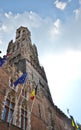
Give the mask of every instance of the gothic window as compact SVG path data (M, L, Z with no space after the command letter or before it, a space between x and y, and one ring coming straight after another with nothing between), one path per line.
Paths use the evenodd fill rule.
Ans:
M23 34L25 31L26 30L23 30Z
M15 50L15 46L13 46L13 53Z
M20 45L20 43L17 43L17 49L19 49Z
M13 116L14 108L15 104L9 100L7 99L5 102L4 112L3 113L2 120L9 122L12 120L12 114Z
M40 104L38 104L38 114L41 119L41 111Z
M49 116L50 125L52 128L52 130L54 130L54 121L52 113L53 112L49 109L51 108L48 108Z
M9 51L9 53L12 53L13 51L12 47Z
M14 52L17 48L17 47L15 44L14 48Z
M27 111L23 109L21 109L21 127L23 130L27 130Z

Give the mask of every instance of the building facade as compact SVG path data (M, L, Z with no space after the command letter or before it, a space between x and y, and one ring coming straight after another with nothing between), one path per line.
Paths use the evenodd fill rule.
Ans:
M37 49L35 45L36 44L32 44L31 39L31 34L27 27L23 27L22 26L16 30L16 35L15 42L12 40L9 42L7 50L7 54L10 54L9 58L8 56L6 62L3 67L0 68L0 89L1 87L0 94L0 130L7 130L5 129L12 130L72 130L71 121L58 107L54 105L49 88L47 78L44 69L44 67L40 65L38 55ZM27 73L27 79L25 83L23 84L18 84L15 88L14 83L19 77L25 73L26 71ZM32 91L37 87L38 85L36 94L33 100L30 95L31 95Z

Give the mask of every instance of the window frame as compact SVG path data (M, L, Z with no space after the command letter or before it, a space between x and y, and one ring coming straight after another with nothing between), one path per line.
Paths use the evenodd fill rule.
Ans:
M12 101L8 99L6 99L4 106L3 115L2 116L2 120L8 122L9 124L11 120L12 121L13 112L14 112L15 103Z

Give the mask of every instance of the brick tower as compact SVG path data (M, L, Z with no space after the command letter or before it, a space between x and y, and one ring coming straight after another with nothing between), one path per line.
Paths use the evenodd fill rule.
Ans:
M3 93L0 94L0 95L2 99L0 102L1 102L0 113L1 121L0 126L0 130L7 130L5 129L14 130L55 130L59 129L66 130L72 130L71 123L71 122L62 111L55 106L52 100L48 84L46 76L44 69L40 64L39 62L37 49L35 45L36 44L32 44L31 39L31 34L27 27L23 27L22 26L16 30L16 38L14 43L13 40L10 41L8 45L7 52L8 54L12 54L7 58L7 62L0 70L1 73L4 73L2 80L1 78L2 81L4 77L3 89ZM25 84L18 84L15 88L13 84L15 80L17 80L23 73L27 72L28 76L26 81ZM32 92L36 87L37 86L37 92L33 100L29 97L32 97L30 96ZM2 84L1 87L2 89Z

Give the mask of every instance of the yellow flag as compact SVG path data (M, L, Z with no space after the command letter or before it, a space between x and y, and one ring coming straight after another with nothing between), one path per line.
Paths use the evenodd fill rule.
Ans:
M72 122L72 126L75 127L75 123L73 119Z
M31 97L32 101L37 93L37 91L38 85L36 85L35 89L33 89L30 95L30 99Z
M76 122L76 130L80 130L79 126Z
M30 95L30 98L33 100L35 96L35 88Z

